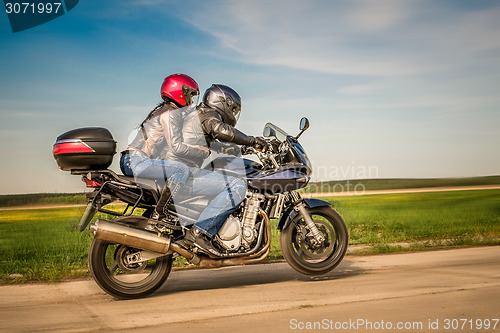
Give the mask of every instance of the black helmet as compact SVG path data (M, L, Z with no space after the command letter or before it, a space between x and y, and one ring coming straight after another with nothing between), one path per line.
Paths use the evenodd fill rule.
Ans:
M205 91L203 98L203 103L208 106L216 109L223 119L224 123L235 126L240 114L241 110L241 99L237 92L231 88L227 86L219 84L214 84Z

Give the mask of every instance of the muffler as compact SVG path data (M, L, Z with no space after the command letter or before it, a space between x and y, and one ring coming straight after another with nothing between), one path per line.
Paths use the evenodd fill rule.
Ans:
M171 239L168 237L160 237L156 234L145 230L137 229L118 223L113 223L99 218L96 222L90 225L88 230L94 234L94 238L125 245L130 247L165 254L171 253Z
M265 246L255 253L241 257L214 259L203 256L201 257L177 244L172 242L168 236L159 236L155 233L140 229L136 229L126 225L101 219L90 225L89 230L94 234L94 238L115 243L121 244L138 249L150 251L167 255L176 252L184 257L191 263L204 268L211 268L256 263L261 261L266 258L270 250L271 236L270 221L266 214L262 212L263 222L264 222L263 239Z

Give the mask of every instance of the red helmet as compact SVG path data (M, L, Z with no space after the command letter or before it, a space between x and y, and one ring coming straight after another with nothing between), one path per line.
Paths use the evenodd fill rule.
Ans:
M194 79L187 75L183 74L173 74L165 78L163 83L161 87L161 95L164 101L168 102L172 101L180 107L192 104L193 101L192 98L199 95L199 88L197 83Z

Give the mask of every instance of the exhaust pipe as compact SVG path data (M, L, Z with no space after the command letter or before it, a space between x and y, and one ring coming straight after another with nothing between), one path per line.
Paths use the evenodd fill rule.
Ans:
M94 238L121 244L135 248L160 253L166 255L176 252L185 257L189 261L194 264L198 264L200 260L195 254L175 243L171 243L171 239L168 237L160 237L153 233L143 230L130 227L122 224L114 223L99 218L96 222L90 225L89 231L94 234Z
M113 223L103 219L99 219L89 227L89 231L94 234L94 238L121 244L135 248L160 253L166 255L176 252L187 259L191 263L199 266L203 268L212 268L256 263L261 261L266 258L270 251L271 235L270 220L264 212L259 212L263 218L264 228L263 233L265 246L257 252L250 255L234 258L213 259L206 257L201 257L177 244L172 242L169 237L161 237L154 233L145 230L137 229L118 223Z
M122 224L112 223L102 219L98 219L96 222L90 225L89 230L94 234L94 238L121 244L135 248L165 254L171 253L170 246L171 248L171 241L169 237L160 237L153 233L143 230L133 228Z

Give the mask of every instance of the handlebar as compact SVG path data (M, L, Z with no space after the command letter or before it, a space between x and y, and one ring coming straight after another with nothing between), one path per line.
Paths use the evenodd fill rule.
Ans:
M263 164L271 166L275 169L281 168L279 164L276 160L276 155L278 155L283 152L282 151L281 147L284 143L280 143L280 148L278 152L273 152L274 148L273 150L271 143L271 140L267 139L268 145L268 149L265 151L260 151L253 147L248 147L248 145L245 149L244 155L248 154L252 154L256 155Z

